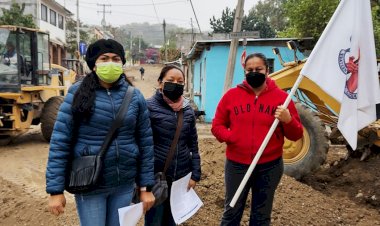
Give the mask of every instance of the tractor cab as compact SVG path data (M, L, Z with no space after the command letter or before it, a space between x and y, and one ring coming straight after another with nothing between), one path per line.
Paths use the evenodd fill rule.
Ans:
M46 140L50 140L51 135L59 107L71 84L75 82L75 72L61 66L50 63L49 46L49 34L36 29L12 26L0 26L0 145L6 144L16 137L28 131L32 125L37 125L41 123L41 132Z
M8 92L15 93L21 93L21 86L32 86L49 85L51 82L51 77L49 73L51 69L49 58L49 34L35 29L12 26L0 26L0 93L4 93Z

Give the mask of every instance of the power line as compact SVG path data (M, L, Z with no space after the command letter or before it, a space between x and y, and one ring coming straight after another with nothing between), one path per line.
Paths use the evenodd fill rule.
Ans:
M160 23L160 19L159 19L158 15L155 4L154 5L154 0L152 0L152 2L154 9L157 19L158 23Z
M131 6L129 7L138 6L143 6L160 5L165 5L170 4L185 3L185 1L169 1L165 2L151 3L130 4L113 4L113 6ZM91 5L96 5L96 3L84 1L81 1L81 3Z
M200 27L196 14L191 0L189 0L191 4L192 9L197 23L199 30L200 33L202 33Z
M162 24L159 20L157 23L158 18L158 14L157 14L154 16L150 16L146 14L139 14L122 10L112 10L112 13L115 14L121 14L125 17L131 17L135 16L145 18L149 18L153 20L146 21L149 22L154 23L153 18L154 20L155 18L156 23ZM164 19L171 21L178 21L174 24L178 24L179 22L183 25L188 25L188 20L183 19L179 18L167 17ZM87 4L87 5L81 0L79 2L81 8L90 9L97 12L98 8L90 6L94 4ZM82 12L81 18L85 18L93 20L95 18L91 17L88 17L83 15L83 13ZM72 0L67 1L68 4L71 5L73 4ZM113 5L106 5L113 8L114 8L115 5L111 4ZM98 11L98 13L103 13L103 11ZM100 4L94 3L98 5L98 6L101 5L102 7L102 4ZM108 12L104 12L107 13L111 13L110 11Z
M141 14L131 13L127 11L112 10L112 13L117 13L124 14L126 17L131 15L143 17L149 18L153 18L157 19L157 16L149 16L145 14ZM177 18L169 17L165 17L171 20L181 21L186 22L184 21L188 21L188 20ZM81 5L82 8L97 10L98 9L90 6ZM159 22L160 24L162 23L160 22ZM114 6L113 4L112 6Z
M127 16L131 15L143 17L150 18L156 18L157 20L157 15L156 17L154 16L149 16L141 14L131 13L124 11L117 11L113 10L112 12L115 13L113 12L123 14L125 14L123 15L127 14ZM164 18L166 19L178 21L182 21L184 23L188 21L188 20L178 18L166 17ZM159 23L161 24L160 20Z

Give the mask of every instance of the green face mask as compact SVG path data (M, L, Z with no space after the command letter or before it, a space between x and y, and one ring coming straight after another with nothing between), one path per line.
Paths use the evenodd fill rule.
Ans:
M122 65L121 63L109 62L104 62L100 63L97 63L96 66L96 74L98 75L99 79L107 83L112 83L118 80L120 76L123 72Z

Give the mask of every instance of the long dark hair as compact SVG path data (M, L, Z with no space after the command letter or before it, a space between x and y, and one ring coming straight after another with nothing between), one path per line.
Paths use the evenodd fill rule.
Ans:
M255 57L262 59L266 68L267 72L269 70L269 66L268 61L264 54L260 53L252 53L254 54L249 54L246 58L244 63L245 63L246 66L248 60Z
M95 92L98 87L100 87L99 79L95 72L92 72L86 75L77 91L75 93L73 99L72 107L73 118L75 123L79 123L80 121L84 121L88 120L93 113L95 100L96 96ZM123 74L122 74L119 79L116 83L121 79L126 79L129 85L133 86L132 82Z

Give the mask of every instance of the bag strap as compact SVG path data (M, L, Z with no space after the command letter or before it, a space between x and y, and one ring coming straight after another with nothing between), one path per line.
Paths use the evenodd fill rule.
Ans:
M120 108L116 116L115 120L114 120L108 133L104 140L99 152L98 156L103 157L105 154L111 142L116 131L122 124L123 119L129 107L133 94L134 90L134 86L129 85L122 103L121 102Z
M169 166L174 155L175 151L179 138L183 123L183 108L178 112L177 121L177 126L173 141L172 141L171 145L167 158L165 162L164 170L163 171L163 175L165 175L165 173L169 167Z

